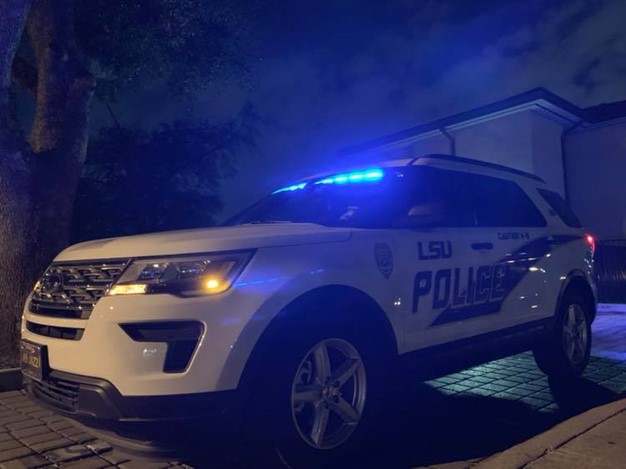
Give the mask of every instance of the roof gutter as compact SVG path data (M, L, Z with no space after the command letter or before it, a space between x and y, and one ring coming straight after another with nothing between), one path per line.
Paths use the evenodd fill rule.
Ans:
M568 179L567 160L567 153L565 143L565 138L575 130L587 121L581 119L571 126L563 130L560 137L561 147L561 153L563 173L564 193L565 200L569 206L570 204L570 195Z
M450 144L450 155L455 156L457 156L456 151L456 142L454 137L447 131L445 127L440 127L439 130L448 140Z

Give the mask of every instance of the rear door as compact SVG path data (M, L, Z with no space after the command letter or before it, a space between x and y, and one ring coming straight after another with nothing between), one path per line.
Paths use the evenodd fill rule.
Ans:
M551 247L546 220L534 203L515 181L482 175L472 175L474 187L473 191L477 214L477 239L484 243L489 251L479 251L480 265L489 266L493 279L489 310L497 314L491 318L485 317L482 326L486 329L499 329L528 322L545 314L543 310L545 281L545 273L540 264L544 256L548 255Z
M424 175L416 202L416 207L425 200L431 205L430 218L436 213L437 217L425 221L420 218L424 209L410 211L415 217L412 229L395 231L397 251L403 253L399 266L404 272L405 294L411 298L410 312L407 316L406 338L407 348L413 350L509 328L540 316L544 278L538 263L546 253L547 231L544 217L522 189L514 181L477 174L424 167Z
M465 173L420 166L408 212L403 220L396 220L393 232L395 249L398 254L397 267L401 273L400 297L406 314L405 338L407 350L415 350L460 339L477 331L461 322L474 314L474 305L487 300L489 292L484 283L491 280L482 278L477 291L477 267L482 255L477 249L476 212L472 195L473 187L467 180Z

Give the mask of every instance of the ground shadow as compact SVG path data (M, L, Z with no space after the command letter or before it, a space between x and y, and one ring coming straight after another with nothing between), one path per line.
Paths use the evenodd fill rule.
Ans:
M587 379L580 378L564 381L549 381L550 390L559 409L551 412L537 410L520 401L474 395L470 393L447 395L425 384L416 385L412 391L404 391L403 397L397 401L393 410L389 409L380 423L382 431L376 438L368 442L359 467L397 469L459 461L485 457L513 446L546 430L560 422L591 408L618 399L620 395Z
M618 399L622 394L586 378L563 380L547 380L553 403L550 410L538 409L518 400L473 394L471 390L461 393L449 394L426 383L389 387L383 411L375 423L374 433L348 460L338 461L334 467L383 469L403 469L485 457L508 448L540 433L565 420L586 410ZM274 449L266 445L227 441L218 442L210 437L205 444L188 451L182 461L197 468L274 468L287 467L277 457ZM624 368L624 363L601 359L601 367L606 368L615 365Z

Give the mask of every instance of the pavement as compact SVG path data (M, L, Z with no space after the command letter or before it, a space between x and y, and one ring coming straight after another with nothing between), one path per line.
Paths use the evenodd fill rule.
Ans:
M594 341L590 363L583 377L565 383L548 380L536 367L529 352L489 363L424 383L415 383L414 388L395 392L383 420L385 428L363 450L350 467L395 469L424 468L450 469L473 468L626 468L626 307L602 306L593 327ZM226 457L218 457L200 448L183 461L146 461L120 452L72 423L33 403L16 387L15 372L0 372L0 469L50 468L202 468L229 469L286 467L274 455L235 445Z
M484 469L515 468L532 468L539 469L562 468L574 469L581 468L626 468L626 399L622 400L593 409L560 424L544 433L502 452L469 465L460 466Z

